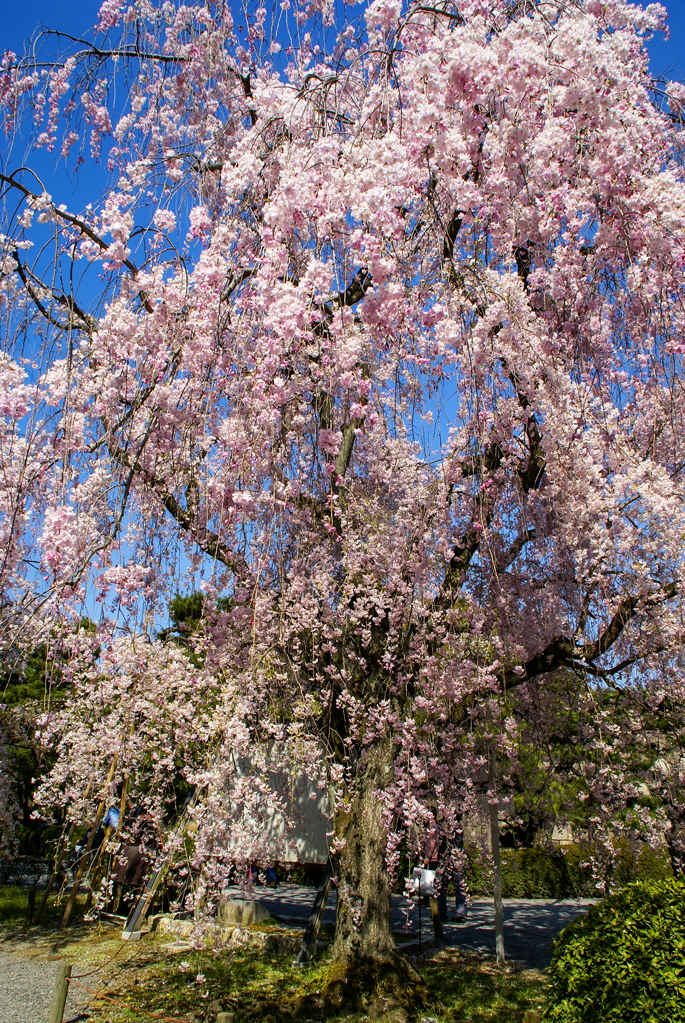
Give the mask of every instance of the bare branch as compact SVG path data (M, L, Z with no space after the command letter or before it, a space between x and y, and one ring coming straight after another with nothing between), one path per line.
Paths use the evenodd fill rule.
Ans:
M55 204L51 202L51 209L54 216L79 229L79 231L99 246L102 252L108 250L111 246L101 238L84 220L58 208ZM32 201L38 201L40 196L15 180L12 175L8 176L0 172L0 181L19 190L24 196ZM153 313L153 308L146 292L141 289L138 293L144 307L148 313ZM138 269L130 259L123 259L122 263L130 272L133 279L137 277Z

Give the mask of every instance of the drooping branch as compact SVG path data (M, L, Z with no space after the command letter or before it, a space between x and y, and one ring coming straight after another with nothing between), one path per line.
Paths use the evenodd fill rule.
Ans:
M454 548L454 553L447 566L441 591L433 605L437 608L448 607L459 589L463 586L469 565L480 548L486 529L491 523L494 512L494 498L489 490L481 489L476 499L476 513L473 517L473 523L464 533ZM538 489L542 482L546 465L546 459L539 427L534 413L530 412L530 401L523 390L519 375L513 370L508 375L516 389L519 405L527 416L525 430L528 442L529 456L527 462L519 466L517 473L524 493ZM487 445L481 455L473 456L461 464L462 477L466 479L487 472L491 477L500 469L504 460L504 453L500 443L494 442ZM535 530L527 530L510 548L511 559L502 566L497 566L499 571L509 567L518 555L523 546L535 537Z
M80 51L72 55L78 62L88 57L95 57L101 60L110 60L128 59L149 60L161 63L186 63L189 58L170 53L162 53L155 51L146 51L135 45L106 48L99 47L85 39L55 29L43 28L40 34L65 39L82 47Z
M125 449L113 443L108 443L108 449L114 460L136 474L146 486L154 492L164 507L181 528L189 535L201 550L227 567L237 576L244 578L249 575L249 568L244 559L236 555L220 538L217 534L205 526L199 527L197 521L197 508L184 508L162 480L147 467L141 464L136 456L134 460Z
M366 268L360 268L348 286L319 306L325 313L324 317L312 327L313 333L323 336L333 318L333 309L353 306L362 300L372 283L371 275ZM350 464L357 430L362 427L364 420L360 417L354 417L342 429L342 444L334 463L336 478L332 482L333 489L337 491L338 487L336 479L345 476ZM319 420L319 424L322 429L332 429L334 425L333 412L333 397L326 391L322 389L315 393L312 403ZM310 356L316 361L316 356Z
M518 475L525 493L538 488L541 482L546 464L546 459L539 428L535 413L531 411L531 402L523 388L521 378L516 370L511 370L508 376L515 389L520 407L527 416L525 428L529 449L529 456L527 464L519 468ZM503 359L505 369L507 364Z
M57 207L51 200L50 207L53 217L77 228L81 233L92 241L104 252L111 246L95 232L83 219ZM0 181L9 186L17 189L28 199L33 203L38 202L42 197L15 180L13 175L6 175L0 172ZM153 307L146 292L142 288L137 292L144 307L148 313L153 313ZM134 281L138 274L138 268L129 258L121 260L123 266L127 267Z
M92 332L95 326L95 319L83 311L73 297L57 292L53 288L51 295L52 300L69 311L69 318L65 324L56 319L46 307L41 299L38 289L44 289L45 287L28 268L23 265L20 259L18 250L14 249L12 255L15 261L16 270L28 295L42 316L52 325L61 330L67 330L71 328L80 329L88 333Z

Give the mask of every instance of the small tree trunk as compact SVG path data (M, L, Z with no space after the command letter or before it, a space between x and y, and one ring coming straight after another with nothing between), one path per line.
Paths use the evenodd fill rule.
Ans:
M685 857L685 832L684 825L685 813L682 811L678 812L675 808L671 808L669 814L671 829L665 833L665 837L674 876L680 876L683 872L683 868Z

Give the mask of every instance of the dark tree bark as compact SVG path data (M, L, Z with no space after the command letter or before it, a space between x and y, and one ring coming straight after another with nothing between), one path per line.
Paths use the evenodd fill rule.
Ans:
M337 859L338 886L340 905L336 920L334 955L337 961L372 955L393 955L395 950L391 929L391 889L385 866L385 831L382 818L382 805L377 795L393 781L393 748L391 739L385 739L365 753L358 770L358 788L347 811L339 813L336 820L336 834L345 835L345 845Z
M335 1009L345 1006L361 1011L369 1008L381 1012L399 1006L404 1007L424 1003L427 992L420 976L406 957L397 951L392 932L390 880L385 868L386 832L383 820L383 805L378 795L393 781L393 740L387 736L364 752L357 769L355 792L347 809L338 813L335 823L336 834L344 837L345 843L336 859L338 894L335 937L332 953L333 965L323 995L324 1003Z

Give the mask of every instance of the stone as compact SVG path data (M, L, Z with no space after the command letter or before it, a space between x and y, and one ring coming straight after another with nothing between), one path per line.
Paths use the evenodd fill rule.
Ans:
M526 1010L524 1017L524 1023L541 1023L542 1016L538 1011L534 1010Z
M217 918L221 926L236 925L246 927L253 926L262 922L270 916L269 910L260 902L234 899L219 904L217 912Z
M195 928L195 924L189 920L177 920L168 915L161 915L155 922L156 925L154 929L157 933L170 933L185 936L192 934Z

